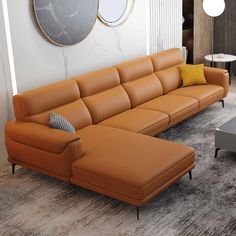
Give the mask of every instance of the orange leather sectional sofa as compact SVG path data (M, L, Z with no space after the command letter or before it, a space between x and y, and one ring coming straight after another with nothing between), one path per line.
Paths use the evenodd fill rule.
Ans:
M191 172L195 165L195 153L192 148L182 144L178 144L152 137L209 106L210 105L221 100L228 94L228 74L226 70L206 67L205 74L208 84L189 87L182 87L182 82L178 68L183 62L181 51L177 49L171 49L153 55L126 62L116 66L98 71L16 95L13 99L16 121L9 121L6 126L6 144L10 161L14 167L18 164L53 177L112 197L136 206L141 206L185 174ZM77 131L73 134L54 129L48 127L49 115L52 111L60 114L68 120Z

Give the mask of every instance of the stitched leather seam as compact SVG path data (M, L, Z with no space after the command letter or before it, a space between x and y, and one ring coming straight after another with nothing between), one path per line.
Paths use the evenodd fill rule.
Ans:
M8 134L8 138L13 141L18 143L21 144L34 148L44 151L52 153L59 154L63 152L69 144L73 143L75 141L80 140L80 137L74 139L64 144L55 144L56 147L60 146L63 147L59 149L63 149L61 151L57 152L51 150L45 149L42 148L35 145L28 144L25 142L17 140L16 139L11 137ZM51 145L52 143L44 141L46 140L39 139L37 140L42 141L46 144L47 144ZM13 133L18 135L17 133L11 132ZM29 135L27 138L31 138Z
M177 165L179 165L186 161L187 159L195 156L195 154L192 154L191 152L191 154L187 156L182 160L173 165L168 168L162 173L156 176L146 184L142 186L133 186L120 181L119 179L119 181L122 185L133 188L133 189L138 190L141 188L139 187L145 188L145 186L149 184L151 182L158 178L164 173L168 171L172 168L176 166ZM107 179L112 182L114 183L114 186L117 182L116 180L109 177L105 177L97 174L95 174L86 170L81 169L72 165L72 168L76 170L74 171L79 170L81 172L83 172L93 176L96 178L98 177L102 179L107 180Z

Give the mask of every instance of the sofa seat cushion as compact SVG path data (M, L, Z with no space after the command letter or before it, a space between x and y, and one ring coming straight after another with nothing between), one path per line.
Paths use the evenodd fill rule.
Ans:
M168 186L193 168L195 164L194 151L193 149L184 145L174 143L156 138L130 132L124 131L124 133L114 136L91 149L81 158L75 161L72 166L73 176L71 180L75 184L129 203L135 205L141 205L145 203Z
M199 104L200 104L199 108L200 110L219 100L223 98L224 92L224 91L223 87L216 85L210 84L206 84L208 85L199 85L187 87L180 88L173 91L168 94L174 95L178 95L191 97L199 100Z
M113 127L114 127L130 131L132 131L144 134L151 135L155 135L168 127L169 122L169 118L167 114L160 112L148 110L138 109L135 108L119 114L100 123L98 124L106 126Z
M144 109L148 109L162 112L167 113L170 119L170 125L177 123L182 120L197 112L199 104L197 99L192 98L183 96L171 95L165 95L154 99L139 106L138 108Z
M76 131L76 133L80 138L82 142L82 148L85 153L96 146L103 142L107 141L108 140L114 136L124 134L122 133L126 132L120 129L105 126L95 125L91 125Z

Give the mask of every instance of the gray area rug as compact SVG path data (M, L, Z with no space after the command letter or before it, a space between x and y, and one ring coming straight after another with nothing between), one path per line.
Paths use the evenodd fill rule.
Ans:
M177 235L181 236L210 235L218 236L229 235L236 235L236 154L225 151L220 151L217 159L214 158L214 133L215 129L236 115L236 95L230 94L226 100L226 106L223 110L219 102L200 113L159 135L161 138L187 144L194 147L197 153L197 165L193 172L193 178L191 182L187 175L158 196L153 201L140 209L140 221L136 221L136 212L134 207L101 195L53 179L23 168L18 167L14 176L12 175L10 165L0 169L0 236L47 235L71 236L76 235L149 235L168 236Z

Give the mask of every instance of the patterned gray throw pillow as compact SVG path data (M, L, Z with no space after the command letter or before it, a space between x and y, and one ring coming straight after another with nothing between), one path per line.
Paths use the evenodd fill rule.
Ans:
M70 133L74 133L76 132L74 128L70 122L68 121L62 116L54 112L52 112L48 115L50 116L49 127L60 130L65 131Z

